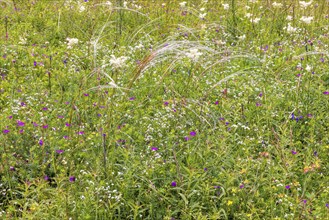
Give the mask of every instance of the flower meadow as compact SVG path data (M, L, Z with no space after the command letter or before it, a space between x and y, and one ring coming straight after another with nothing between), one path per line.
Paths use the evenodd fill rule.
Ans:
M0 0L0 198L0 219L268 219L329 219L329 1L267 0L191 0L187 1L167 0L115 0L60 0L54 1L32 0Z

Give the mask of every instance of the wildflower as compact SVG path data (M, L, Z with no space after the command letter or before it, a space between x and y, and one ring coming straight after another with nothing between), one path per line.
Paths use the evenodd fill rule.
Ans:
M307 65L305 69L306 71L310 72L312 69L312 67L308 65Z
M3 131L4 134L7 134L11 131L6 129L4 130Z
M87 97L88 96L90 95L87 93L82 94Z
M222 5L224 9L225 10L229 10L229 4L222 4Z
M234 203L230 200L228 200L227 203L228 206L230 206Z
M184 1L184 2L179 3L180 7L185 7L187 2Z
M281 8L283 6L282 3L273 2L272 5L274 8Z
M240 41L241 40L244 40L246 37L245 33L244 35L242 35L238 37Z
M10 166L10 171L15 171L15 168L12 166Z
M153 151L157 151L159 149L156 147L152 147L151 150Z
M194 61L197 61L202 54L202 53L198 51L198 49L193 48L191 49L190 50L190 51L186 53L186 56Z
M247 18L249 18L253 15L251 13L247 13L245 16Z
M72 49L74 45L78 44L79 40L76 38L66 38L67 42L68 40L67 47L68 49Z
M288 23L288 26L283 29L287 29L285 30L289 33L293 33L297 31L297 28L292 27L290 23Z
M297 153L297 152L293 150L290 152L294 155L298 154Z
M41 147L44 143L42 139L39 140L39 144Z
M44 176L44 180L47 181L49 181L50 178L48 176Z
M65 123L65 126L70 127L72 125L69 123Z
M21 121L18 120L17 122L17 126L21 127L25 126L25 123Z
M326 91L322 93L325 95L329 95L329 91Z
M46 125L41 126L45 129L47 129L49 127L46 123Z
M255 18L253 19L254 18L250 19L251 22L256 24L259 23L260 19L261 18Z
M174 180L171 184L172 187L176 187L177 185L177 184Z
M196 136L196 132L195 131L191 131L193 132L190 132L190 136Z
M293 17L289 15L288 15L286 19L288 21L292 21Z
M290 185L286 185L285 187L286 189L290 189L292 187Z
M313 17L309 17L303 16L300 18L301 21L307 24L310 24L313 19Z
M313 1L314 0L309 1L311 2L299 1L300 6L304 9L305 9L311 5Z
M136 97L130 97L129 100L132 101L136 99Z
M306 198L305 200L304 198L303 203L306 204L307 202Z
M121 68L125 66L125 63L128 58L129 57L122 56L117 58L113 55L111 55L111 57L109 61L110 65L115 69Z
M207 14L208 13L200 13L199 16L200 19L204 19Z
M70 176L69 179L70 182L75 182L76 179L75 176Z
M63 150L56 150L56 153L61 154L65 151Z
M244 188L244 184L242 184L238 187L241 189Z

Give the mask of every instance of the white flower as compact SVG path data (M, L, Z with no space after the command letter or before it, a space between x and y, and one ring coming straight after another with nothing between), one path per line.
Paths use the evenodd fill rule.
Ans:
M307 65L305 69L306 71L310 72L312 69L312 67L308 65Z
M253 19L254 18L250 19L251 22L256 24L259 23L260 19L261 18L255 18Z
M257 3L257 0L249 0L250 3Z
M204 19L207 14L208 13L202 13L204 14L200 13L199 16L200 19Z
M247 5L245 6L246 10L249 10L251 7Z
M286 19L286 20L291 21L292 21L293 16L292 18L292 16L288 15Z
M300 6L305 9L312 4L313 0L309 1L311 2L299 1Z
M313 17L310 17L302 16L300 20L307 24L310 24L313 19Z
M246 13L245 17L249 18L253 15L251 13Z
M190 50L190 51L186 53L186 56L194 61L197 61L202 54L202 53L197 50L199 49L193 48L191 49Z
M180 3L178 4L182 7L185 7L187 2L186 3L185 1Z
M79 40L76 38L66 38L67 42L68 40L67 47L69 49L70 49L75 45L79 43Z
M224 8L224 10L229 10L229 4L222 4L222 5Z
M288 23L288 27L287 25L286 29L288 33L292 33L296 32L297 28L292 27L290 23Z
M113 4L109 1L108 0L105 4L111 7L112 5Z
M114 69L117 69L125 66L125 63L128 58L124 56L119 57L117 58L113 55L111 55L111 58L109 62Z
M204 11L206 9L204 8L200 8L200 11Z
M85 9L85 6L81 5L79 8L79 12L81 12L85 11L86 7Z
M24 37L20 36L19 39L20 40L18 44L23 45L25 45L27 43L27 39Z
M272 5L274 8L280 8L284 5L281 3L273 2Z
M244 35L238 37L240 41L241 40L244 40L246 37L245 33Z

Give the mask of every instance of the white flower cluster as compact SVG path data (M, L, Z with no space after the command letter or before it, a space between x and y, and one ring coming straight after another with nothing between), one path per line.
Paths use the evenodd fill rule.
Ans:
M197 50L199 49L193 48L191 49L190 50L190 51L186 53L186 56L192 60L195 61L197 61L202 54L202 53Z
M121 68L125 66L126 64L127 59L129 58L124 56L118 57L117 58L113 55L112 54L109 62L111 66L115 69Z
M78 44L79 42L80 41L76 38L67 38L65 39L69 42L67 42L67 47L68 49L72 49L74 45Z

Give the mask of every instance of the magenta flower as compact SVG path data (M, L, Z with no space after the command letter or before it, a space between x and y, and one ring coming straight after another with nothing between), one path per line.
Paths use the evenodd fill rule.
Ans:
M241 189L245 187L245 186L246 185L242 184L238 187Z
M174 180L171 184L172 187L176 187L177 185L177 184Z
M72 124L66 123L64 124L68 127L72 126L70 125Z
M48 176L44 176L44 180L47 181L49 181L50 178Z
M45 129L46 129L50 126L46 125L41 126Z
M39 145L42 146L43 144L43 140L41 140L43 139L39 140Z
M190 137L186 136L184 138L185 142L186 141L190 140Z
M286 189L290 189L292 187L290 185L286 185L285 187Z
M190 132L190 136L196 136L196 132L195 131L191 131L193 132Z
M152 147L151 150L153 151L157 151L159 149L156 147Z
M86 97L90 95L86 93L84 93L84 97L85 95Z
M290 152L294 155L298 154L297 153L297 152L293 150Z
M323 94L325 95L329 95L329 91L324 91Z
M63 150L56 150L56 153L61 154L65 151Z
M4 130L3 131L4 134L7 134L11 131L6 129Z
M219 101L217 101L216 100L215 105L218 105L219 103Z
M25 126L25 123L21 121L18 120L17 122L17 126L21 127Z
M36 127L38 127L38 124L35 122L33 122L33 126Z

